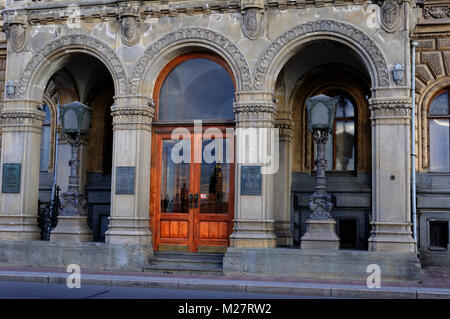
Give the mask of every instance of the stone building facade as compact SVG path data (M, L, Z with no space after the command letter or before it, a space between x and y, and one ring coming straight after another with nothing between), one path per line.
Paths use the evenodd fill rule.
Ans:
M445 1L388 0L272 1L257 0L129 1L5 0L2 25L7 39L4 64L8 88L3 91L1 165L3 178L5 164L20 164L20 184L17 192L0 192L0 226L1 264L58 265L77 263L87 268L112 269L142 269L157 251L175 251L224 253L223 273L330 278L365 278L368 264L379 264L386 280L420 280L420 265L449 265L450 174L448 90L450 86L450 10ZM37 222L38 201L49 203L55 184L67 191L70 147L61 130L57 115L59 106L78 100L94 109L90 137L82 143L80 169L81 179L80 192L87 194L88 222L94 233L92 242L39 241ZM334 217L341 250L333 251L309 251L300 248L309 212L308 203L314 187L314 142L308 130L305 106L306 98L321 94L337 97L340 102L327 150L329 191L335 198ZM267 165L260 157L249 166L238 161L182 164L172 162L174 131L179 128L195 154L198 140L241 141L240 132L247 128L266 128L277 132L277 169L263 174L253 173ZM416 60L416 147L418 248L413 237L411 206L411 179L412 41L418 41ZM233 158L249 152L246 142L236 142ZM264 148L272 147L270 136L261 135L259 141ZM132 182L132 191L122 191L123 184ZM237 136L225 135L232 130ZM429 111L435 103L437 111Z

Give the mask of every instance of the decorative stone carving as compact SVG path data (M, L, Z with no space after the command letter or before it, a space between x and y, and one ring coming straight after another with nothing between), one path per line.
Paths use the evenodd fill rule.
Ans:
M264 52L260 58L255 69L254 80L254 87L261 90L264 85L267 76L267 72L273 61L276 55L280 53L287 45L294 41L298 41L301 37L314 32L322 32L346 37L357 44L365 50L373 62L377 73L378 87L386 87L390 85L388 67L382 53L376 45L364 32L357 29L351 25L331 20L319 20L299 25L287 31L274 40Z
M21 52L25 46L26 42L26 36L27 16L20 14L5 14L4 19L4 26L3 28L5 32L8 41L11 45L12 49L16 52Z
M425 7L423 10L423 17L426 19L434 18L435 19L441 19L445 18L450 17L450 6L442 6L440 7Z
M127 16L122 18L122 39L123 43L129 46L136 44L139 38L138 33L139 35L139 30L138 23L135 17L129 16Z
M370 104L369 108L371 112L371 118L384 117L410 117L412 108L411 101L399 100L374 100L370 100Z
M7 32L8 36L8 40L9 40L14 51L19 52L24 48L25 44L26 33L24 25L19 23L15 23L10 25Z
M247 8L243 13L243 31L244 33L249 39L254 40L257 38L260 33L262 29L263 21L263 14L262 12L259 8L253 7L249 8Z
M130 79L130 94L138 94L140 84L143 79L144 72L153 59L161 53L165 49L187 39L191 42L202 42L212 45L227 54L231 60L232 67L235 71L240 73L235 81L239 84L237 90L248 90L251 86L251 76L249 67L244 56L240 51L238 47L225 37L211 30L200 28L187 28L172 32L162 37L149 46L141 56L136 64Z
M400 20L401 12L400 7L396 2L396 0L387 0L389 1L384 1L383 5L381 7L381 24L384 30L388 32L394 32L399 24L401 19Z
M73 49L79 47L86 51L91 51L105 64L111 73L116 86L116 92L119 94L126 94L126 80L127 76L126 71L120 60L113 50L107 45L94 37L78 34L61 37L47 43L39 50L35 53L25 67L20 79L16 96L24 97L31 83L30 84L31 79L39 66L44 62L49 62L47 58L49 55L57 51L69 48Z
M135 4L131 6L125 6L120 8L120 14L122 38L123 43L128 46L133 46L139 41L140 33L139 7L139 6Z
M152 106L142 107L127 106L123 107L113 106L111 114L113 118L113 129L118 130L122 129L125 130L140 129L144 129L151 130L151 125L153 118L155 114L155 110Z
M269 102L265 103L260 101L258 104L249 104L245 102L235 102L233 106L234 108L235 117L238 127L273 127L275 119L276 113L276 107L273 103Z
M290 119L276 119L275 123L275 127L279 129L279 136L280 140L288 142L291 142L294 134L294 125L292 120Z
M3 109L1 113L2 127L3 131L9 127L14 127L16 132L18 127L33 127L39 129L41 128L45 115L43 112L36 110L30 110L24 111Z

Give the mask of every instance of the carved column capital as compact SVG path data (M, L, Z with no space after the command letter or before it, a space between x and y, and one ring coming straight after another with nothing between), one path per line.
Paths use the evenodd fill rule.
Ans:
M404 99L384 99L377 98L371 99L369 101L370 106L369 107L371 114L372 123L374 124L374 120L391 119L407 119L408 124L411 115L412 105L411 99L408 98Z
M275 127L279 129L279 135L280 141L285 142L291 142L294 134L294 125L292 120L290 119L276 119L275 122Z
M237 125L237 127L274 127L274 123L276 114L276 107L274 103L270 101L246 101L244 102L235 102L233 106Z
M8 131L15 131L36 130L40 130L42 126L42 123L45 117L45 113L38 108L38 104L33 103L29 101L5 101L5 107L1 110L2 128L3 132Z

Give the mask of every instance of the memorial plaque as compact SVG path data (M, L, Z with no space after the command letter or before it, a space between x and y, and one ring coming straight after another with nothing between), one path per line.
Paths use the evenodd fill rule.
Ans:
M20 193L20 188L21 168L21 164L19 163L4 163L3 165L2 188L2 193Z
M261 166L241 166L241 195L261 195L261 182L262 184L261 175Z
M116 167L116 194L134 194L135 174L135 167L133 166L122 166L120 167Z

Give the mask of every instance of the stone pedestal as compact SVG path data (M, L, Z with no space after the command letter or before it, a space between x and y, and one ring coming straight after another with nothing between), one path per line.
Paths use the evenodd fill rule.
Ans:
M58 223L56 227L52 231L50 237L50 241L61 241L84 242L88 242L93 240L93 232L89 227L87 223L87 216L58 216Z
M306 222L307 226L306 231L304 235L301 239L301 249L318 250L338 250L340 246L340 240L335 231L335 226L336 222L331 217L326 219L311 219Z

